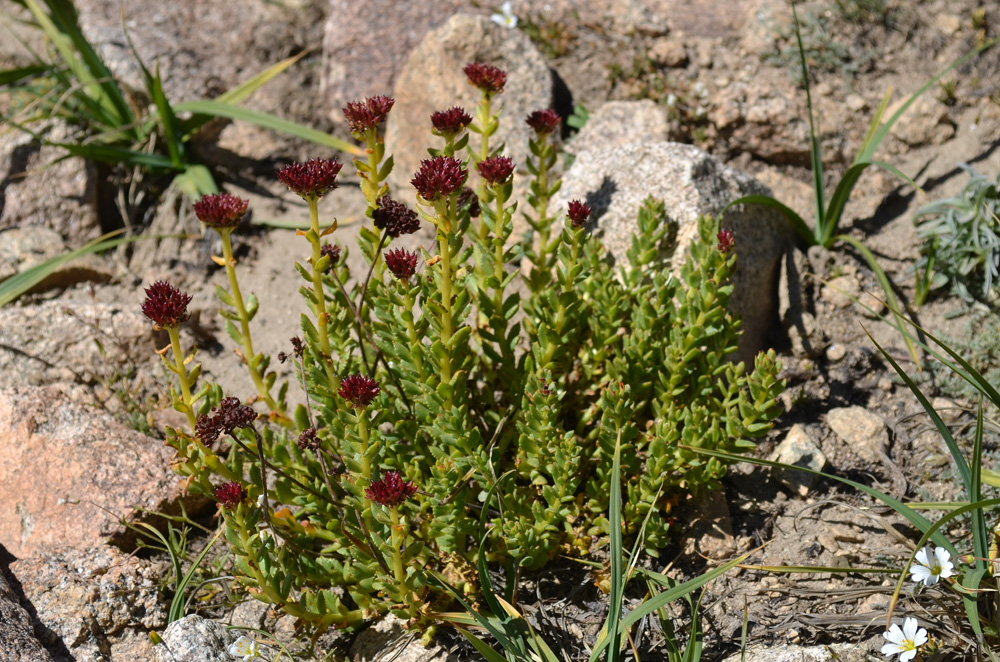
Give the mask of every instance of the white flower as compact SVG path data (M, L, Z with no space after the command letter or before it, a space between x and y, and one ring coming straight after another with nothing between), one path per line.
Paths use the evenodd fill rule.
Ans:
M511 0L507 0L502 5L499 13L495 13L491 15L491 20L501 26L513 29L516 28L519 19L513 14Z
M953 564L950 560L950 553L942 547L936 547L932 552L930 547L926 547L917 552L914 563L910 569L912 581L921 582L928 586L934 585L942 578L947 578L953 575Z
M902 630L898 624L892 624L889 631L884 633L883 637L890 642L884 645L881 650L882 654L889 656L899 654L899 662L908 662L914 659L917 653L917 649L928 641L927 631L923 628L918 628L918 620L908 616L904 621Z
M228 647L228 652L235 657L241 657L245 661L250 660L253 658L260 657L257 647L256 641L246 636L240 636L237 640Z

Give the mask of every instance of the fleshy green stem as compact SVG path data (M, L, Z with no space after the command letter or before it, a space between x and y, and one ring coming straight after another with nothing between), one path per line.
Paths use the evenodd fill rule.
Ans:
M249 317L240 291L235 269L235 260L232 255L231 230L220 232L223 250L223 257L232 295L240 322L243 345L244 357L253 381L259 394L263 398L270 410L283 415L284 413L271 396L260 372L256 366L254 360L256 355L253 348L249 324Z
M405 532L400 520L398 509L390 506L390 523L393 570L401 598L405 600L408 606L410 618L416 616L417 604L414 593L409 584L402 558L402 548Z
M322 255L321 231L319 225L318 198L308 198L307 202L310 215L310 230L307 235L312 247L312 271L313 287L316 307L320 348L322 354L321 359L331 392L336 393L339 389L339 379L333 369L328 329L329 317L326 307L325 295L322 277L323 273L317 268Z
M193 408L194 404L191 392L191 387L180 340L179 330L175 325L166 327L171 343L171 349L173 354L175 365L175 373L177 374L182 396L182 401L186 408L185 413L189 423L192 433L195 429L196 419Z

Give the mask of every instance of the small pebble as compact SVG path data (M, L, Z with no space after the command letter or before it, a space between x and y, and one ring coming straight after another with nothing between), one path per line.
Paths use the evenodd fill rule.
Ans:
M831 344L826 350L825 354L827 359L831 362L838 362L844 358L846 354L846 348L841 344Z

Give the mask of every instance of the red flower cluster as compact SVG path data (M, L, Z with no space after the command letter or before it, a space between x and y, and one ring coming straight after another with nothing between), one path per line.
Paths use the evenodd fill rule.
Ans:
M431 121L434 131L440 135L453 137L465 129L472 122L472 118L462 107L454 107L447 110L434 112L431 116Z
M391 237L396 238L403 235L411 234L419 230L420 224L418 215L404 204L386 196L378 198L378 208L374 209L372 213L373 222L376 228L383 230Z
M175 328L189 317L187 307L193 297L164 281L157 281L145 289L146 298L142 305L142 310L145 316L155 323L158 328Z
M583 202L578 200L573 200L568 203L568 213L572 226L578 229L583 227L591 214L592 208L587 205Z
M198 417L195 427L195 436L207 446L213 443L223 434L231 434L237 429L251 427L258 416L257 412L250 406L241 404L240 400L235 397L227 397L222 400L217 409L213 409L212 414L204 414Z
M352 132L356 134L362 134L368 130L374 129L383 123L394 104L394 99L390 97L379 95L360 101L351 101L342 110Z
M343 378L339 391L339 395L350 403L355 409L366 407L380 394L380 387L378 382L373 379L363 375L357 374Z
M287 188L306 200L317 200L337 187L337 176L343 166L335 159L311 159L303 163L293 163L286 166L277 172L277 177Z
M415 272L417 264L418 258L417 254L403 249L394 249L386 252L384 255L387 267L396 279L402 281L407 281Z
M537 110L528 115L526 122L532 130L541 136L547 135L552 133L560 126L561 118L555 110L548 109Z
M468 79L471 84L479 89L485 94L489 96L502 92L507 80L507 73L497 67L478 62L474 62L465 66L463 70Z
M439 156L431 159L421 161L420 169L414 176L411 183L423 199L430 202L449 196L459 191L467 179L467 173L458 159L446 156Z
M504 184L511 179L514 169L514 163L511 158L504 156L492 156L480 162L477 166L477 170L486 182L493 186L498 186Z
M214 490L214 494L217 500L228 510L235 510L237 506L246 499L248 495L246 490L238 481L232 481L223 484Z
M401 504L417 492L417 488L413 482L405 481L398 471L388 471L377 481L373 482L370 487L366 489L366 495L369 500L381 505L389 507L395 507Z
M207 194L194 204L194 211L199 220L208 226L218 230L236 227L248 209L249 201L227 193Z
M721 229L717 234L718 243L717 247L720 252L727 255L733 248L734 244L734 238L732 230L728 229Z

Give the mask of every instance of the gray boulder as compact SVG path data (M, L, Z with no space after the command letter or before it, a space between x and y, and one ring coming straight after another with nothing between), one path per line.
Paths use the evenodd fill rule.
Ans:
M54 662L54 658L35 637L31 617L21 605L17 596L4 574L0 571L0 659L10 662ZM7 555L6 551L0 545L0 554Z
M551 75L543 57L523 33L498 26L485 17L457 14L441 27L428 34L412 54L397 79L394 94L396 103L389 116L386 138L387 151L393 155L395 166L389 183L400 200L411 200L414 194L409 182L422 160L428 158L427 148L440 146L442 141L431 134L430 116L433 112L460 105L473 115L480 93L469 84L462 70L467 63L478 61L497 66L508 73L505 91L494 98L494 109L503 108L499 131L491 138L491 146L506 143L505 154L513 159L519 168L523 168L528 154L528 143L531 131L524 120L531 111L551 106L553 89ZM476 142L479 137L473 133L471 140Z
M151 662L232 662L235 658L227 652L228 646L237 640L240 635L238 630L229 630L224 624L194 615L189 615L170 624L162 634L162 643L154 648Z
M664 107L649 99L633 101L610 101L602 105L565 147L565 151L575 155L594 150L604 150L620 145L642 141L653 142L667 141L669 134L669 126L667 113Z
M665 202L668 221L677 224L677 244L672 269L677 274L692 239L697 235L697 218L704 214L718 215L728 203L744 195L770 193L767 188L749 176L733 169L693 146L668 142L638 142L605 149L594 149L580 154L564 176L562 188L552 200L552 210L564 210L569 201L579 199L591 205L598 234L616 262L624 262L635 230L638 210L648 195ZM794 237L794 231L777 212L761 206L746 205L741 208L730 208L721 225L733 231L738 260L730 309L742 318L744 333L740 343L739 359L748 360L765 345L766 336L777 314L777 285L781 258Z

